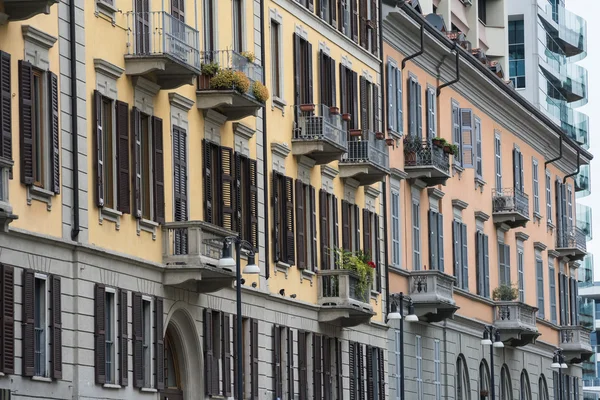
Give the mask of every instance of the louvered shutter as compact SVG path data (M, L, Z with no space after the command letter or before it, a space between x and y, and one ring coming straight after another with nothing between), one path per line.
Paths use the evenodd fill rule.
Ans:
M312 12L313 10L314 12L314 0L306 0L307 2L308 9Z
M35 302L34 285L35 279L33 270L28 269L23 271L22 306L23 315L22 318L22 342L21 346L22 350L22 374L25 376L34 376L34 322L35 324L34 307Z
M296 248L297 252L296 257L296 264L298 268L302 269L306 268L306 263L309 260L305 260L306 256L305 242L305 227L306 197L304 191L304 184L298 178L295 182L296 190L295 196L296 206L295 204L296 212Z
M396 80L395 72L395 68L389 60L387 66L387 104L388 112L387 116L388 122L388 129L392 131L398 131L395 121L396 117L395 111L396 107L396 101L395 78Z
M187 166L186 131L180 127L173 126L173 157L174 177L173 181L174 195L174 221L187 221L188 217L187 194ZM179 254L184 254L187 252L183 251Z
M519 153L519 165L520 177L519 182L520 180L520 187L519 189L522 193L524 190L524 168L523 155L520 151Z
M320 79L319 91L320 101L322 105L330 106L328 80L329 76L328 71L328 67L325 55L322 49L320 49L318 55L319 81ZM322 9L325 6L323 1L319 1Z
M430 269L434 270L438 269L438 242L437 221L437 213L430 209L428 212L429 241L430 246L429 255Z
M343 373L342 350L342 343L340 339L335 339L336 349L335 348L336 364L336 370L335 372L337 388L337 399L340 400L344 398L343 383L344 377Z
M445 269L444 262L445 264L444 257L444 237L443 220L443 216L440 212L437 215L437 223L438 227L437 231L438 235L437 239L438 243L438 269L443 273Z
M303 99L301 99L301 82L300 75L303 71L301 50L302 51L301 43L301 39L298 34L294 33L293 36L294 69L293 71L294 75L294 104L298 105L302 104Z
M273 372L274 384L275 398L281 399L283 395L282 379L281 368L281 328L277 325L273 325Z
M48 72L48 88L49 104L50 108L48 113L51 144L50 164L51 186L51 190L56 194L60 194L60 168L59 121L58 98L58 80L57 75L51 72Z
M381 263L380 257L381 251L380 247L381 245L379 223L379 215L373 213L374 223L374 232L372 232L374 239L375 246L373 251L375 255L373 259L376 265L375 275L376 273L376 291L381 292L382 290L381 273L380 269Z
M0 370L6 374L14 374L14 350L15 346L14 341L14 315L15 311L14 300L14 267L0 264L2 272L2 311L1 315L2 321L0 322L1 336L0 338L2 342L1 349Z
M432 90L426 89L426 103L427 117L426 121L427 139L431 140L436 136L435 129L435 111L434 113L435 107L435 98L432 94Z
M225 147L220 147L221 173L220 177L221 187L222 221L223 228L230 230L234 230L234 194L233 171L233 149Z
M476 231L476 247L477 259L476 257L477 263L476 271L477 285L477 294L483 296L485 295L484 286L484 278L485 280L484 271L484 258L483 237L483 233L480 231Z
M468 289L468 282L469 278L468 273L469 273L468 268L468 246L467 231L467 227L465 223L461 223L461 234L462 256L462 283L463 281L462 288L464 289Z
M130 163L129 152L130 148L129 143L129 113L128 104L120 101L116 101L116 134L117 138L116 145L117 164L118 168L117 181L117 206L119 212L126 213L130 213Z
M372 249L371 232L371 228L369 211L367 209L363 209L363 249L367 256L373 259Z
M416 83L412 77L407 78L407 92L408 116L408 120L409 136L416 137L417 124L416 117L417 104L416 93L415 89Z
M306 42L306 52L307 52L306 56L307 64L304 70L307 75L306 80L308 83L306 94L306 101L309 105L314 103L313 94L314 93L313 88L313 63L312 58L313 54L312 49L312 45L310 42Z
M520 154L519 150L515 149L513 149L513 171L514 187L515 191L520 189L521 185L520 179L521 175L520 170L520 158L519 154Z
M331 19L331 25L335 28L337 25L337 18L336 14L337 12L337 8L336 6L337 0L330 0L329 4Z
M506 276L505 277L507 284L510 285L511 284L510 267L510 246L506 245L504 246L505 254L505 272Z
M248 161L250 179L249 180L250 184L249 188L250 198L250 242L254 247L256 253L259 246L258 223L258 201L257 178L257 161L250 159Z
M483 235L484 257L484 296L489 298L490 296L490 279L489 264L488 241L488 237L487 235Z
M118 328L119 350L119 384L124 387L128 386L128 312L128 291L120 289L119 292L119 301L118 316L119 324Z
M337 97L336 86L336 63L334 59L330 58L329 72L330 78L331 101L331 106L334 107L337 105L337 100L336 102ZM334 1L331 2L334 3Z
M106 319L105 314L105 286L101 284L95 284L95 291L94 303L95 311L94 317L95 327L94 335L95 339L95 349L95 381L99 384L104 384L106 381L106 340L105 323Z
M384 400L388 398L385 395L385 358L384 353L385 355L385 350L380 348L378 350L378 361L379 395L379 400Z
M374 84L372 84L373 102L373 129L378 133L381 129L380 125L379 102L379 86Z
M327 213L328 206L327 202L328 200L328 196L326 192L322 189L320 189L319 209L320 217L320 236L321 244L320 248L321 258L321 269L326 270L331 268L330 264L329 249L329 219Z
M358 1L360 0L349 0L351 5L351 16L352 40L357 43L358 43L359 39L359 16ZM362 0L365 1L367 0Z
M165 224L165 198L164 175L163 127L163 120L157 117L152 117L152 123L153 139L152 143L153 151L153 161L152 165L153 169L154 189L153 193L154 199L154 221L160 224Z
M227 314L223 314L222 335L222 344L224 348L223 353L222 367L223 393L222 393L225 397L229 397L232 395L231 390L231 363L232 359L231 355L230 320L230 316ZM234 331L238 328L234 326Z
M333 214L333 218L334 222L333 227L334 228L333 235L333 247L337 249L339 246L339 230L338 209L338 201L336 196L332 194Z
M347 251L351 251L350 244L351 237L350 226L350 204L345 200L341 200L342 216L342 248Z
M460 225L457 221L453 221L453 245L454 267L454 275L458 280L454 283L460 287L461 281L461 275L462 269L461 271L462 266L461 257L462 252L461 248L460 243L461 234Z
M460 111L461 124L462 146L462 163L463 167L468 168L473 168L473 114L471 109L465 109L461 108Z
M338 30L344 34L346 32L345 28L349 22L350 21L346 21L345 10L348 5L347 4L347 0L340 0L336 3L338 3L338 20L337 18L338 24Z
M417 112L416 119L416 125L417 135L420 140L422 137L422 89L421 85L417 83L416 86L417 93L416 94L417 107L416 112Z
M20 155L21 163L20 167L21 171L21 182L26 185L32 185L34 181L33 170L33 104L32 100L33 92L33 69L31 64L23 60L19 60L19 104L20 118L19 122L20 132Z
M142 217L141 206L141 113L136 107L132 107L132 112L131 123L132 127L131 132L131 142L133 159L132 160L133 182L133 192L134 216L138 219Z
M323 362L322 347L322 343L323 339L321 335L315 334L313 336L314 340L313 347L313 391L315 399L322 399L322 378L323 372L322 368Z
M11 55L0 50L0 158L4 158L6 160L12 160L12 114L11 110L12 105L11 74Z
M298 333L298 357L299 379L299 400L308 400L308 382L307 359L306 336L306 332L299 330Z
M213 345L214 341L213 334L213 315L211 309L204 309L203 327L204 329L204 358L205 380L205 391L207 395L213 395L219 388L213 388L213 375L216 373L213 370Z
M165 389L165 367L164 363L165 359L164 352L164 328L163 299L155 296L155 304L154 315L155 319L154 324L155 353L156 387L159 391Z
M213 191L212 178L213 174L218 172L212 170L212 144L204 138L202 142L203 150L203 166L204 170L203 183L203 190L204 220L209 223L214 223L213 218L213 206L212 202L213 196Z
M367 400L374 400L374 392L373 355L373 348L367 344L366 349L366 356L367 362L366 369L367 391Z
M312 256L311 265L312 271L317 271L318 267L317 260L317 235L316 212L316 191L313 186L309 186L310 196L310 205L311 225L310 230L312 239L311 242L311 258Z
M360 249L361 248L360 243L361 238L360 232L361 234L360 225L360 209L359 207L355 205L351 205L350 208L350 214L354 213L354 217L355 225L357 226L352 226L352 230L356 232L354 236L355 240L355 244L354 244L356 249Z
M252 400L259 400L258 387L259 387L258 352L259 354L258 339L259 334L258 329L258 320L252 318L251 323L251 364L252 368L251 375Z
M141 293L133 293L132 310L133 347L133 384L135 388L142 388L144 385L143 362L143 344L142 299Z
M358 365L358 380L359 396L359 400L365 400L365 378L364 373L365 369L364 362L363 345L357 343L356 345L358 348L357 356L358 360L357 367Z
M347 74L346 67L340 63L339 65L340 75L340 79L339 83L340 89L340 105L341 113L350 113L350 106L349 108L350 102L347 93L348 88L346 87L347 83L347 77L346 79Z
M368 111L367 112L368 106L368 102L369 100L367 96L367 85L366 78L361 76L359 80L360 80L360 102L361 106L360 113L360 125L362 128L364 130L368 128L368 123L367 119ZM365 1L367 0L360 0Z
M360 46L366 49L368 48L367 23L367 2L370 0L359 0L359 19L360 41Z
M379 40L378 17L378 8L379 0L371 0L371 19L370 23L371 27L371 53L378 57ZM331 0L334 1L336 0Z
M234 154L233 185L234 191L233 195L235 201L233 205L234 211L233 226L233 230L244 237L242 230L243 223L242 220L243 217L242 212L243 207L242 192L242 185L248 183L247 181L242 179L242 172L247 172L242 170L242 157L244 157L244 162L246 162L247 158L236 151Z
M96 183L96 204L99 208L104 206L104 182L103 184L105 155L104 154L104 144L102 120L102 106L103 108L102 96L99 91L95 90L94 93L94 101L93 105L94 109L95 125L95 161Z
M331 358L331 339L327 337L322 337L322 349L323 371L323 400L332 400L332 391L333 383L331 379L331 371L332 367Z
M403 86L402 71L399 67L395 69L396 79L396 103L395 101L397 116L397 124L396 128L397 132L402 133L404 128L403 115L403 99L402 94Z
M288 386L288 399L294 399L294 360L294 338L293 331L289 328L287 328L287 350L288 356L287 360Z
M54 379L62 379L63 372L62 363L62 320L61 281L60 277L52 275L50 279L51 285L51 322L50 339L52 344L51 349L51 377Z
M348 350L349 358L349 382L350 400L357 400L356 373L356 363L355 342L349 342L349 352Z
M294 225L294 215L293 192L293 179L285 176L285 217L286 239L286 251L287 263L290 265L295 265L295 248Z
M352 117L352 128L359 129L359 116L358 99L359 95L358 88L358 76L356 72L350 71L352 78L352 92L350 96L352 100L352 111L350 112Z
M233 343L232 341L233 347L233 378L234 398L237 400L238 384L239 386L238 377L237 360L240 355L238 354L237 343L238 332L237 317L236 315L233 315ZM244 373L244 368L242 368L242 377Z
M280 243L280 237L281 221L280 223L281 215L281 207L280 202L284 201L283 196L281 189L281 181L283 178L283 176L277 172L273 171L273 230L274 232L273 236L273 240L274 262L284 261L282 250L284 243Z

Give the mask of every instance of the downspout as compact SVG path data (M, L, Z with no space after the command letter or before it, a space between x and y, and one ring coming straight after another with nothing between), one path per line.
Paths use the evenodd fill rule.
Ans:
M70 95L71 99L71 112L72 146L73 197L73 207L74 211L73 218L73 226L71 232L71 239L75 241L80 233L79 202L78 155L78 125L77 120L78 116L77 101L77 75L76 38L75 9L75 0L71 0L69 7L70 49L70 53L71 91Z
M567 179L576 175L579 174L581 165L580 152L578 148L577 153L577 168L575 172L565 175L563 179L563 184L565 184Z
M263 177L265 184L264 184L264 200L265 210L264 215L265 231L266 233L264 243L265 255L264 253L265 267L265 279L269 279L270 275L269 260L270 260L269 243L269 213L268 215L269 205L268 184L266 184L269 180L268 178L269 170L267 160L268 153L267 138L267 116L268 114L263 106L263 130L262 134L263 138ZM260 17L262 25L261 32L261 64L263 65L262 78L263 82L266 83L266 70L264 67L266 54L265 53L265 31L266 27L264 15L264 0L260 0Z
M453 80L448 82L441 85L437 88L437 97L439 97L443 88L447 87L459 82L460 80L460 70L459 65L460 57L460 53L457 48L457 44L455 42L454 49L456 53L456 78Z
M382 183L383 199L383 210L382 215L384 216L383 220L384 238L384 264L385 282L386 288L385 301L386 305L385 309L386 317L390 312L389 295L390 291L389 280L389 267L388 240L387 201L387 185L385 179Z
M561 159L563 155L563 137L561 136L559 136L559 155L556 157L550 160L546 161L544 165L545 169L547 169L547 166L552 163Z
M444 354L444 386L445 394L444 398L448 399L448 367L447 346L447 321L445 318L443 324L442 330L443 329ZM496 399L491 399L494 400Z
M407 62L408 61L417 57L423 54L424 52L425 31L425 27L424 23L422 23L420 29L421 29L420 44L420 50L417 52L409 56L405 57L402 61L401 65L401 69L404 70L405 67Z

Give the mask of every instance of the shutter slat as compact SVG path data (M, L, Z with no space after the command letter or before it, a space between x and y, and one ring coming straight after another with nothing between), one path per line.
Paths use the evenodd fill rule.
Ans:
M374 251L375 256L372 258L376 265L375 271L376 277L376 290L381 293L382 291L382 280L380 268L381 264L380 256L381 254L381 243L379 231L380 231L379 227L379 215L373 213L374 223L374 227L375 231L371 233L373 234L375 246L373 251Z
M163 298L155 297L155 348L155 354L156 388L162 391L165 387L165 367L164 363L165 359L164 354L164 325L163 302Z
M230 317L227 313L223 315L222 334L222 343L224 347L222 364L223 368L223 396L229 397L232 395L231 390L231 363L232 359L231 355L230 322ZM234 327L234 331L238 328Z
M293 192L293 179L288 177L284 177L285 184L284 189L285 213L284 217L285 235L286 242L285 247L285 251L287 260L286 262L290 265L295 265L295 247L294 224L294 215Z
M57 75L51 72L48 72L48 92L50 109L48 113L51 144L50 166L51 184L51 190L56 194L60 194L60 168L59 121L58 98L58 79Z
M132 159L131 168L133 175L133 193L134 217L139 219L142 217L141 204L141 114L140 110L135 107L132 108L131 125L131 145L132 149L131 153L133 157Z
M205 379L205 391L207 395L211 395L215 393L215 388L213 388L213 375L216 371L213 371L213 344L214 340L213 335L213 315L211 309L204 309L204 317L203 321L204 335L204 357Z
M306 256L305 229L305 220L306 200L305 187L301 180L295 180L296 191L295 196L296 206L295 204L296 212L296 243L297 249L296 260L296 264L298 268L302 269L306 268L306 262L309 260L305 260Z
M364 364L363 345L358 343L356 345L358 348L357 354L358 362L357 364L358 368L358 372L357 376L358 380L359 400L365 400L365 378L364 374L365 368Z
M221 173L220 177L221 187L221 195L222 215L223 223L222 225L225 229L234 230L234 194L233 171L233 149L225 147L220 147Z
M22 322L22 351L23 375L30 377L34 375L34 322L35 324L34 307L35 302L34 293L35 274L33 270L29 269L23 271L23 284L22 295L23 293L22 306L23 313Z
M119 384L124 387L128 386L128 291L121 289L119 291L119 306L118 313L119 325L118 329L119 347Z
M94 340L95 346L94 350L95 354L95 381L99 384L104 384L106 381L106 353L105 310L106 306L105 299L105 287L101 284L95 284L95 291L94 305L95 309L95 329L94 333L95 341Z
M329 74L331 93L331 102L333 107L335 107L337 103L336 100L337 96L336 91L336 63L334 59L330 58ZM332 1L331 4L335 4L335 1Z
M117 164L118 168L117 183L118 196L117 197L118 205L117 203L118 211L124 213L130 213L130 165L129 152L130 148L129 141L129 108L128 104L120 101L116 101L116 133L117 139L116 146Z
M338 201L336 196L332 194L333 214L333 241L332 245L336 250L339 246L339 234L338 205Z
M331 400L332 396L332 385L333 383L331 379L332 360L331 359L331 339L325 336L322 340L322 349L323 371L323 400Z
M461 236L460 225L457 221L453 221L453 246L454 268L454 275L458 280L454 283L459 287L461 283L462 269L461 271L462 265L461 260L462 250L460 246L460 238Z
M358 18L359 20L358 0L349 0L351 5L351 20L352 40L357 43L358 43L359 39L359 32L358 34L359 28L358 24L359 26Z
M1 349L0 370L6 374L14 374L14 355L15 351L14 336L14 267L0 264L2 271L2 320L0 324L2 345Z
M203 166L204 170L203 183L203 195L204 217L205 221L209 223L214 223L213 218L213 206L212 201L213 197L212 176L217 171L212 171L212 144L204 138L203 140Z
M359 107L358 103L359 99L358 84L358 74L353 71L348 71L351 75L351 93L349 96L352 100L352 109L350 113L352 117L352 124L351 129L360 129L359 120Z
M259 334L258 329L258 320L252 318L251 323L251 386L252 400L259 400L259 369L258 371L259 363L258 359L259 355L258 338Z
M395 73L393 64L388 60L387 67L387 102L388 112L387 116L388 130L397 131L395 121L396 117L395 112L396 105L395 104L396 93L395 92Z
M307 65L305 69L305 73L307 74L307 80L308 84L307 91L307 98L306 100L308 104L314 104L313 93L314 93L313 88L313 66L312 55L313 57L312 49L312 45L310 42L306 42L306 53Z
M11 55L3 51L0 51L0 158L4 158L6 160L12 160L12 101L11 78Z
M294 58L293 62L294 68L293 67L294 79L294 104L298 105L302 104L303 99L300 98L301 92L301 82L300 75L302 70L303 70L301 62L302 61L301 50L301 39L298 34L294 33L293 36L293 50Z
M19 71L19 108L20 148L20 155L21 182L26 185L32 185L34 181L33 170L33 160L34 156L33 139L33 104L32 100L33 94L33 68L31 64L20 59L18 63Z
M379 102L379 86L372 84L373 100L373 129L378 133L381 129L380 125Z
M259 246L258 221L258 192L257 185L258 187L257 170L257 160L248 159L249 167L250 184L249 188L250 198L250 241L254 247L256 253L258 251Z
M54 379L62 379L63 374L62 361L62 318L61 281L60 277L53 275L50 280L51 282L51 305L52 309L51 316L52 317L51 338L52 346L51 350L52 354L51 363L51 377Z
M336 355L336 369L335 373L337 382L337 400L342 400L344 395L343 388L343 382L344 378L343 373L342 350L342 343L340 339L335 339L336 347L335 353Z
M416 113L417 113L416 118L416 131L417 135L421 140L422 136L422 87L421 85L417 83L416 86L416 100L417 104Z
M273 240L274 262L283 261L282 250L283 243L280 242L280 231L281 209L280 202L284 200L282 200L281 186L282 175L274 171L272 184L273 192Z
M163 127L163 120L157 117L152 117L152 121L153 139L152 143L153 149L153 163L154 193L154 221L160 224L165 224L165 198L164 175Z
M367 256L373 259L372 248L371 235L371 231L370 214L368 209L363 209L363 250Z
M312 271L317 271L318 267L317 260L317 240L316 207L316 191L313 186L309 186L310 196L310 206L311 224L311 228L310 226L312 240L311 243L311 256L312 258L311 263L311 267Z
M142 299L141 293L133 293L132 310L133 347L133 383L135 388L141 388L144 386L143 363L143 344Z

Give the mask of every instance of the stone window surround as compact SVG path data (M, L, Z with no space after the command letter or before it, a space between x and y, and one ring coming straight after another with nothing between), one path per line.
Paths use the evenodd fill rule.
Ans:
M234 122L232 125L234 136L234 151L244 155L250 158L250 146L249 142L256 132L257 131L242 123L238 122Z
M432 187L427 189L428 193L429 208L439 213L441 212L441 201L445 194L441 189L435 188Z
M321 173L322 189L326 192L332 194L334 193L334 184L333 182L339 173L339 171L327 165L321 165Z
M274 23L280 26L278 38L279 40L279 50L280 58L282 54L283 54L281 46L283 38L282 28L283 22L283 18L281 14L278 9L274 8L269 8L270 24L270 28ZM273 96L272 103L272 111L276 107L281 110L283 116L285 113L285 107L287 106L287 102L284 99L277 96ZM285 83L284 80L282 64L282 60L280 59L280 65L279 69L280 71L279 78L280 86L280 90L283 95L284 92L284 87Z
M285 175L285 160L291 151L290 147L284 143L279 143L273 142L271 143L272 161L272 169L274 172L278 172Z

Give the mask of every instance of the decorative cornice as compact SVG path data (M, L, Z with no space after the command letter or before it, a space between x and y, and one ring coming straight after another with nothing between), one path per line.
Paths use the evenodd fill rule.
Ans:
M411 186L412 186L418 189L418 190L422 190L427 187L427 186L426 182L420 179L416 178L409 181Z
M529 235L523 232L516 232L515 235L516 240L525 241L527 241L529 239Z
M226 116L217 112L212 109L209 109L204 111L204 118L210 122L219 126L223 125L227 120Z
M56 42L58 38L42 31L30 25L24 25L21 27L23 39L30 42L34 43L46 49L50 49Z
M533 243L534 248L538 250L543 251L547 249L547 245L544 244L544 243L537 241Z
M555 250L548 250L547 254L548 254L549 257L558 258L560 257L560 253Z
M339 171L327 165L322 165L321 168L321 173L322 175L331 179L335 179L339 173ZM348 179L346 182L347 183Z
M134 76L132 79L132 83L134 88L140 90L144 92L149 96L154 97L157 95L161 88L160 86L149 80L140 76Z
M476 219L484 222L488 221L490 218L490 216L484 212L482 211L475 211L475 213L474 214Z
M271 152L281 157L286 158L289 154L291 150L285 143L280 143L275 142L271 143Z
M170 104L185 111L189 111L193 106L195 103L194 101L186 97L174 92L168 94Z
M124 73L124 69L105 60L98 58L94 58L94 64L95 70L102 73L107 76L116 80Z
M238 135L244 138L245 139L250 140L254 135L256 131L253 129L244 124L237 122L236 122L232 124L232 126L234 134Z
M408 173L403 170L396 168L391 168L390 171L391 177L394 178L401 180L407 179Z
M468 206L468 203L462 200L458 199L452 199L452 205L453 207L461 210L465 210Z
M304 167L308 169L312 169L315 165L315 160L309 157L303 155L298 157L297 158L298 165Z
M366 196L375 199L381 194L381 191L380 190L376 188L371 186L367 186L364 190Z

